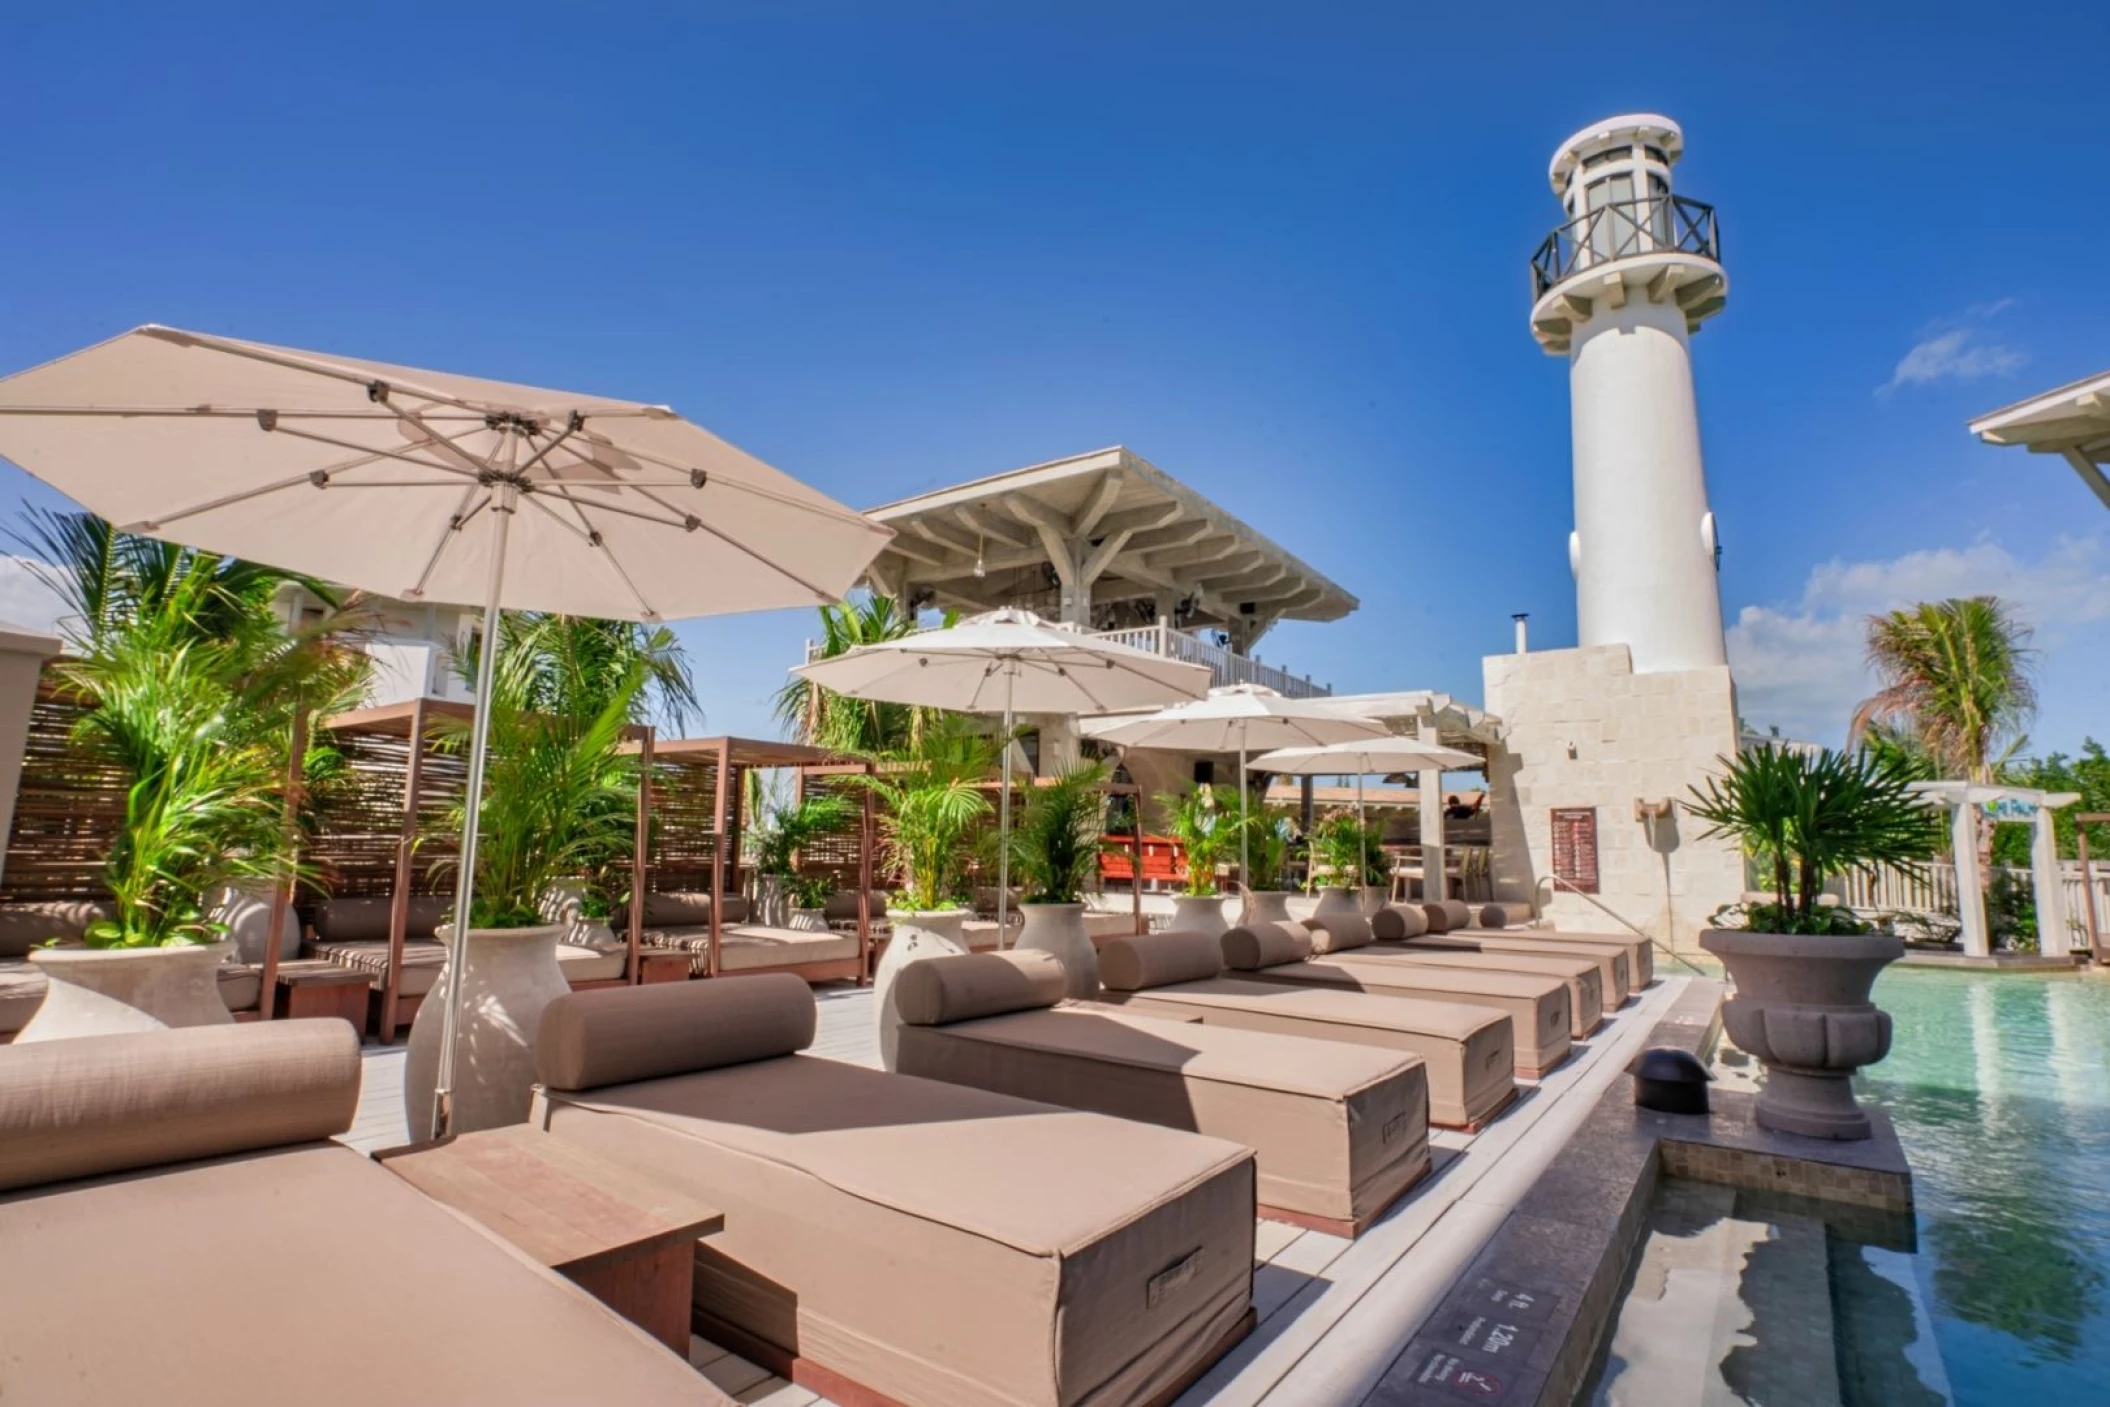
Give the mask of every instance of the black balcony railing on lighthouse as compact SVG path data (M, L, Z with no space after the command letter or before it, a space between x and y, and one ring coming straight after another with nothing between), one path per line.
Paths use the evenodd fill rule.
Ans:
M1535 298L1576 273L1629 258L1672 251L1696 254L1720 262L1719 239L1713 206L1677 194L1656 196L1607 202L1562 225L1547 236L1531 260Z

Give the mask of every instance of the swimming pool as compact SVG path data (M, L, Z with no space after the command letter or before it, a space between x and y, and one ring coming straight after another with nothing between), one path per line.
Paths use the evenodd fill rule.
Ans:
M2110 979L1892 969L1877 983L1876 1000L1894 1016L1894 1053L1859 1081L1863 1099L1890 1112L1913 1167L1917 1212L1914 1224L1826 1204L1671 1179L1660 1185L1596 1374L1578 1400L1613 1407L1679 1402L1986 1404L2110 1402Z
M1877 983L1876 1000L1894 1017L1894 1053L1859 1081L1864 1097L1891 1113L1914 1170L1920 1246L1910 1262L1955 1402L1962 1407L2029 1400L2060 1404L2110 1401L2110 1063L2110 979L2078 976L1994 975L1893 968Z

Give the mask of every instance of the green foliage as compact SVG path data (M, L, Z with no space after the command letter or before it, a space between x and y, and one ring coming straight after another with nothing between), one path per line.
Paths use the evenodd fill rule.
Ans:
M1289 813L1266 804L1264 787L1253 787L1247 795L1244 843L1247 866L1246 887L1250 890L1271 891L1282 885L1293 842L1294 832Z
M1236 856L1239 830L1237 814L1223 807L1213 786L1199 783L1188 792L1160 794L1154 799L1164 812L1168 829L1182 845L1187 871L1182 892L1191 896L1216 896L1218 867Z
M850 799L839 795L813 795L793 805L781 805L769 810L753 833L754 859L757 873L790 879L796 876L796 854L819 838L847 824L857 812Z
M1338 812L1319 819L1310 833L1311 854L1318 863L1313 866L1313 884L1318 883L1318 866L1323 865L1329 873L1328 882L1339 887L1382 886L1390 880L1390 862L1382 847L1382 826L1378 824L1361 825L1352 813Z
M1851 733L1857 740L1872 723L1888 722L1915 739L1921 751L1949 776L1990 783L2000 748L2019 742L2036 705L2029 629L1998 598L1983 596L1924 603L1869 618L1867 656L1883 687L1857 709Z
M544 616L507 616L502 623L489 705L489 736L470 924L479 928L527 927L545 923L545 899L559 885L581 886L605 899L634 843L638 760L620 747L645 706L646 691L665 659L648 633L631 634L625 663L622 637ZM471 743L471 723L453 720L441 735L440 745L465 752ZM458 805L444 823L458 833L464 816Z
M642 724L656 719L678 735L703 716L684 651L670 628L594 618L540 613L506 613L501 622L501 648L518 663L518 704L529 710L553 716L591 717L621 696L629 723ZM474 683L474 656L464 664L464 681ZM633 687L632 676L642 671L643 687Z
M129 780L123 823L104 865L116 917L90 927L85 941L97 947L145 947L214 942L222 932L204 910L212 891L232 880L282 880L292 872L298 818L289 813L285 788L296 721L346 706L362 691L369 660L330 633L344 618L328 618L315 630L289 630L280 614L280 592L298 585L333 607L336 599L317 582L267 567L119 532L92 514L31 512L30 529L16 537L38 561L32 569L63 598L71 615L62 625L72 652L52 667L56 678L89 705L72 733L75 747L120 769ZM324 757L311 770L328 779Z
M1106 799L1102 790L1111 774L1111 766L1103 761L1086 759L1065 770L1049 784L1033 788L1010 837L1010 860L1026 890L1026 903L1076 903L1096 875L1105 829Z
M913 748L938 711L839 695L794 675L777 692L772 705L775 715L788 734L807 744L855 755L897 754ZM841 603L819 607L821 631L815 659L833 659L861 647L909 636L918 630L917 615L890 596L869 593ZM947 612L941 624L948 627L957 622L957 612Z
M903 908L924 911L953 908L960 870L969 840L994 809L976 783L989 776L998 755L998 741L975 731L957 715L934 714L910 747L878 757L879 771L850 779L874 792L879 805L879 833L886 864L904 878Z
M2078 858L2078 813L2110 813L2110 757L2100 742L2092 738L2084 740L2079 758L2056 752L2042 759L2024 759L2001 768L2001 782L2051 792L2079 793L2081 801L2054 812L2053 824L2060 856L2069 859ZM2032 834L2029 826L2004 825L1996 828L1993 853L1995 864L2027 867L2030 863ZM2091 859L2098 863L2110 862L2110 823L2092 823L2087 829Z
M810 910L821 909L839 888L835 875L810 873L791 873L784 877L785 888L795 908Z
M1687 809L1710 826L1704 837L1728 835L1771 864L1775 899L1766 917L1779 925L1773 932L1828 933L1834 920L1815 902L1828 877L1865 866L1890 865L1910 873L1940 845L1942 832L1937 818L1906 788L1913 778L1892 760L1863 752L1848 754L1827 749L1815 754L1768 745L1742 752L1718 778L1709 778L1704 791L1694 787Z

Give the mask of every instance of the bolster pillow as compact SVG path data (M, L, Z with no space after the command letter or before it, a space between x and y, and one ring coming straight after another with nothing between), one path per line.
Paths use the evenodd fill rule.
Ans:
M1035 949L951 955L921 960L903 967L894 980L893 997L900 1018L907 1025L933 1026L1055 1006L1066 995L1067 978L1061 963L1051 954Z
M1371 920L1357 913L1330 913L1306 919L1303 924L1309 933L1314 954L1330 954L1368 945L1375 940Z
M535 1044L540 1081L549 1089L574 1092L696 1072L792 1054L813 1042L817 1012L810 987L790 973L763 973L739 978L653 984L577 992L559 997L545 1009Z
M1301 925L1289 922L1268 922L1232 928L1222 935L1220 945L1225 965L1233 970L1250 971L1301 961L1310 956L1313 950L1311 936Z
M1217 935L1191 931L1169 931L1160 933L1120 937L1108 940L1098 953L1100 983L1110 991L1132 992L1218 977L1223 965L1222 949Z
M349 1129L356 1113L361 1076L358 1036L346 1022L334 1019L308 1019L246 1025L208 1026L97 1036L15 1046L0 1061L0 1191L323 1140Z
M1500 930L1506 927L1509 917L1505 908L1498 904L1491 903L1482 906L1478 912L1478 925L1483 929Z
M1473 920L1472 911L1465 902L1454 899L1446 899L1439 904L1447 915L1450 930L1461 930L1471 926Z
M1423 910L1416 905L1386 905L1371 920L1374 937L1379 941L1394 942L1404 941L1419 937L1428 932L1428 919Z

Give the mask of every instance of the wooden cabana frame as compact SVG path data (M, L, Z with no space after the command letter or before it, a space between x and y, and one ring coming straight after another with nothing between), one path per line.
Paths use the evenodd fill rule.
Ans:
M710 900L705 977L736 975L722 968L722 946L728 869L737 882L740 838L746 823L744 778L749 771L794 769L802 794L810 780L872 772L874 764L803 744L729 737L639 741L626 746L651 759L641 796L638 859L628 925L633 954L642 944L644 899L654 878L685 874L706 879ZM754 971L791 972L809 981L852 979L862 985L870 981L872 856L876 830L872 796L867 789L859 812L857 874L859 898L858 953L854 959L768 966ZM691 822L688 826L663 825L670 812ZM703 793L710 797L708 808L699 814L695 799Z

